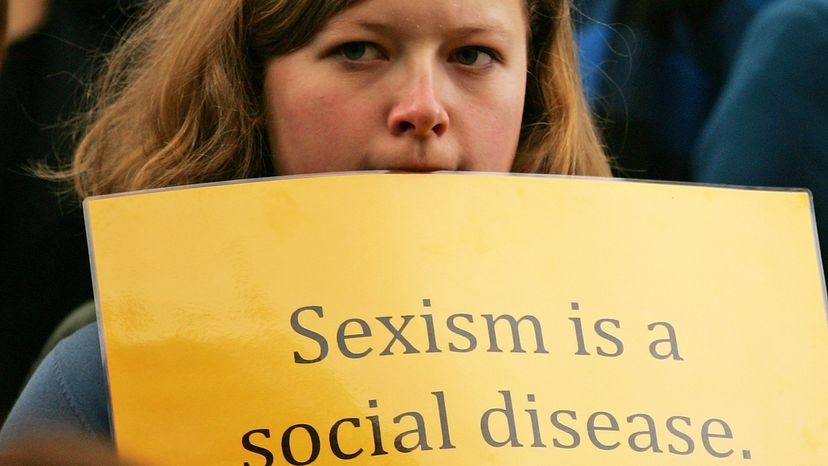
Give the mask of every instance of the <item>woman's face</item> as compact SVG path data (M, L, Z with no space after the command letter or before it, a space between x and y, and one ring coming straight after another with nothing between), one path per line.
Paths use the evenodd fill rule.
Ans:
M518 144L525 93L527 62L527 19L523 0L368 0L338 14L303 49L271 60L266 67L264 90L268 132L276 170L280 175L357 170L402 170L409 171L464 170L501 172L510 170Z

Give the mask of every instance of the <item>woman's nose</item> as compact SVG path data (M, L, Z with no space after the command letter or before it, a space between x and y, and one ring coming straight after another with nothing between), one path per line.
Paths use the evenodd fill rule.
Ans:
M422 139L445 134L449 126L449 117L435 82L434 76L431 70L424 70L414 76L408 76L395 99L394 104L388 117L388 125L391 132L398 136L409 136Z

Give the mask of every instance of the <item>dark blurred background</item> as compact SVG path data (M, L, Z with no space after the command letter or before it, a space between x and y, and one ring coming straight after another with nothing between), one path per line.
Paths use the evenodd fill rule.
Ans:
M45 161L54 164L67 161L72 147L72 128L65 123L83 107L85 86L101 63L100 54L112 48L139 0L7 0L9 26L7 30L8 47L0 76L0 346L0 381L0 420L4 419L34 361L57 324L72 309L92 297L88 255L80 203L70 196L59 196L57 191L66 188L31 176L26 168L34 162Z

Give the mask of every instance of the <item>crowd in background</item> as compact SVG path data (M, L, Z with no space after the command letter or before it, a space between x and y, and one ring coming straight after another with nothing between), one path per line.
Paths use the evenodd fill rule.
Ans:
M775 187L804 187L812 190L818 229L828 233L828 92L828 0L576 0L576 20L585 88L618 177ZM31 175L31 167L38 162L65 163L72 149L71 117L84 108L86 85L101 62L101 54L112 48L142 0L27 0L9 2L7 40L0 77L0 268L0 365L3 375L0 385L0 422L4 418L50 335L68 313L92 297L87 247L79 201L61 194L62 187Z

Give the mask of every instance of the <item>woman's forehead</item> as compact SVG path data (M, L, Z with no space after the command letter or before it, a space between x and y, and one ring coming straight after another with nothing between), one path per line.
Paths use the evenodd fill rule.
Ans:
M324 27L323 31L360 28L383 32L391 30L402 31L450 31L474 33L487 32L510 34L525 32L528 27L527 10L525 0L416 0L360 0L345 8L331 18Z

